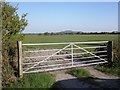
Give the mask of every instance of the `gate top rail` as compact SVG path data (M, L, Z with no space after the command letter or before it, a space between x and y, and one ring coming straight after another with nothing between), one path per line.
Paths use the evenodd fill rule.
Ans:
M33 43L29 44L31 43L27 44L21 44L24 46L31 46L44 45L57 45L70 44L74 44L72 43L77 44L90 44L103 43L107 43L109 41L93 41L89 42L69 42L57 43Z

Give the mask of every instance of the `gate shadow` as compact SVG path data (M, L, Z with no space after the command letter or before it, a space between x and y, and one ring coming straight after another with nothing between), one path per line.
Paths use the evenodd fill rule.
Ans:
M99 89L100 90L105 88L118 90L119 89L120 90L120 79L107 79L97 78L93 78L87 77L89 78L77 78L64 80L58 81L53 84L51 88L51 90L57 90L55 89L60 90L71 88L75 89L73 88L80 89L85 89L86 88L92 90L94 88ZM73 82L75 82L76 81L80 83L78 84Z

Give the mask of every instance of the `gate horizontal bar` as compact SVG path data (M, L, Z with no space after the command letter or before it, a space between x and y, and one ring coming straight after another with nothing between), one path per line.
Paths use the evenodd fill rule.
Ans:
M73 60L77 60L77 59L88 59L88 58L94 58L95 56L90 56L91 57L73 58ZM31 63L23 63L23 65L28 65L31 64L31 65L36 63L38 63L38 62L31 62ZM63 60L59 60L59 61L65 61L65 60L68 60L71 61L71 59L63 59ZM45 61L46 62L58 61L58 60L49 60L49 61ZM108 55L99 55L100 57L104 57ZM40 62L40 61L39 62Z
M86 59L90 58L88 59L96 57L94 56L89 56L91 57L87 57L77 58L74 57L74 60L85 59ZM99 55L100 57L104 57L108 55ZM67 60L67 59L66 58L66 60Z
M52 55L48 55L44 56L39 56L29 57L25 57L25 59L38 58L51 56ZM63 54L61 55L54 55L54 57L61 56L65 56L70 55L72 54ZM72 53L75 55L84 54L88 54L88 52L84 52L86 53ZM106 51L99 51L95 52L91 52L91 53L95 53L96 54L97 53L108 52Z
M56 51L61 49L48 49L46 50L35 50L25 51L23 51L27 53L32 52L30 53L35 52L44 52L48 51L46 52L51 51ZM87 49L92 48L90 49L95 48L107 48L107 46L94 46L92 47L83 47L81 48ZM66 50L71 50L71 48L66 48L68 49L63 49ZM78 48L72 48L75 50L80 49Z
M42 61L38 61L40 62L39 63L43 63L50 62L54 62L59 61L57 62L61 61L65 61L65 60L61 60L63 59L59 60L54 60ZM23 63L23 65L30 64L35 63L33 64L38 63L39 62L32 62L33 63ZM70 61L71 60L67 60L66 61Z
M69 44L73 43L74 44L89 44L102 43L107 43L109 41L93 41L91 42L69 42L57 43L37 43L31 44L33 43L29 44L21 44L24 46L30 46L43 45L56 45Z

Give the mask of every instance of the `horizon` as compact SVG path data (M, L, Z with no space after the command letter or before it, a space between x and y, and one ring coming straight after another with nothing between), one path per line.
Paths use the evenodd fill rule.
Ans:
M19 2L18 9L18 13L20 16L24 13L28 13L27 17L26 18L28 21L28 25L22 33L35 33L54 32L59 32L67 30L77 31L88 32L107 32L118 31L118 3L116 2ZM12 2L10 3L12 6L16 6L18 2Z
M107 32L102 31L104 32L89 32L77 31L67 30L63 30L65 31L56 32L58 31L54 32L40 32L42 33L38 32L22 32L22 34L38 34L51 33L62 33L71 32L75 33L79 32L84 33L114 33L112 32L116 33L115 32L119 33L119 31L115 31Z

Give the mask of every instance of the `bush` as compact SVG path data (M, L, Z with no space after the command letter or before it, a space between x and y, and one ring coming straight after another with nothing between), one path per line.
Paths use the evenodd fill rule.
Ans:
M2 39L2 86L5 87L9 87L15 80L16 82L16 78L15 74L17 74L17 57L16 42L17 40L21 40L23 39L23 35L18 33L24 30L27 25L27 20L25 19L27 14L24 14L20 17L17 13L18 8L16 7L14 7L8 3L4 2L0 2L0 4L2 8L2 35L3 36Z
M5 48L5 45L2 50L2 61L3 59L2 66L2 79L3 77L2 82L3 87L9 87L11 83L13 83L15 80L16 82L17 70L18 72L17 67L18 69L17 62L17 50L16 43L12 42L8 42L8 44Z

